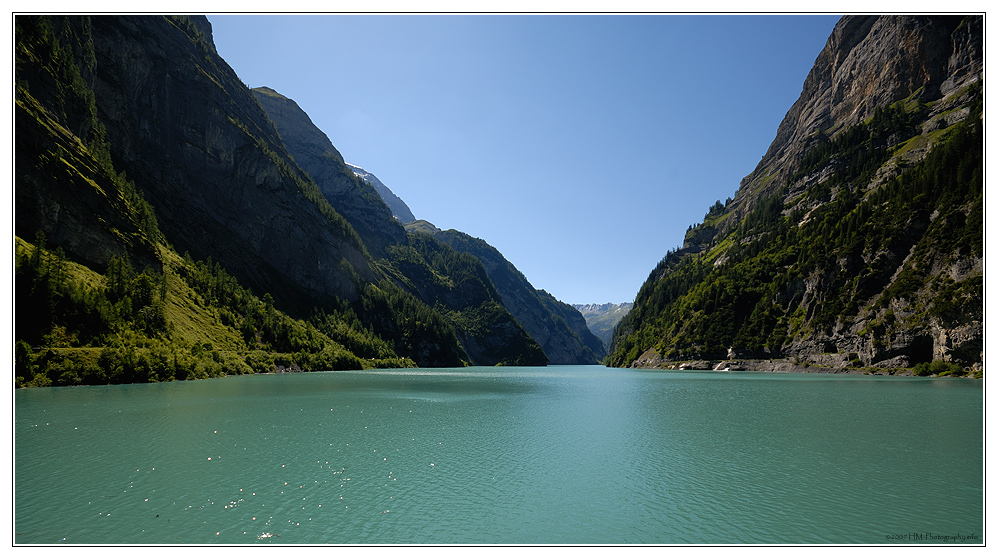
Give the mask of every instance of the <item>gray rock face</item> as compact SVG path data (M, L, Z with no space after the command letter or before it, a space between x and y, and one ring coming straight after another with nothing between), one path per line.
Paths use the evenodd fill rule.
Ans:
M354 174L372 186L392 212L394 218L402 224L407 224L416 220L416 218L406 203L394 193L380 180L373 174L356 165L346 163L347 167L351 169Z
M161 228L180 253L188 252L199 260L211 256L256 292L271 292L278 300L335 296L353 301L359 292L355 279L374 280L363 244L350 224L307 192L316 188L287 153L280 137L252 94L214 50L208 20L152 16L100 17L66 19L80 36L92 36L95 64L86 77L96 97L98 114L107 127L107 137L116 167L125 171L155 208Z
M372 186L357 178L354 172L344 163L344 159L324 133L316 127L307 114L294 101L267 87L253 88L253 94L277 129L288 150L293 156L295 161L316 183L325 197L336 210L347 219L362 238L369 250L379 252L388 245L405 242L405 233L401 225L392 219L391 212Z
M807 151L821 135L828 136L871 117L875 109L905 98L922 101L930 108L923 127L925 133L963 118L967 110L955 110L961 102L959 93L982 76L983 69L981 16L845 16L837 25L804 83L802 94L785 116L769 149L754 172L744 179L735 200L746 208L784 182ZM903 367L939 359L959 359L968 365L981 361L982 339L976 335L982 328L982 321L972 320L966 324L945 326L935 319L924 325L905 328L883 326L882 320L889 314L902 323L913 314L908 301L895 300L877 313L873 320L844 325L838 330L795 341L782 351L786 355L799 356L805 362L840 367L852 366ZM800 306L815 310L827 297L827 279L812 276L805 284ZM898 275L911 253L871 255L871 266L880 265L887 276ZM982 259L961 258L947 274L953 281L961 281L982 273ZM801 179L787 194L786 202L825 178L821 175ZM910 165L926 156L926 148L908 152L902 165ZM875 183L892 174L893 168L879 170ZM928 272L933 275L945 272L936 266Z
M978 79L983 69L981 52L982 19L959 16L935 17L909 16L846 16L838 22L805 81L800 97L792 106L779 126L774 140L754 172L743 180L735 200L749 196L757 198L785 182L797 162L819 138L819 132L827 136L871 117L876 109L910 96L926 101L944 98Z
M50 114L33 104L18 101L15 110L15 127L17 131L15 142L15 235L33 243L37 232L44 232L50 245L61 247L74 260L101 271L114 256L129 255L138 267L153 266L157 263L155 245L144 236L128 207L120 197L107 195L98 185L114 185L114 181L88 155L79 150L79 139L52 119ZM66 162L63 166L48 165L55 153Z

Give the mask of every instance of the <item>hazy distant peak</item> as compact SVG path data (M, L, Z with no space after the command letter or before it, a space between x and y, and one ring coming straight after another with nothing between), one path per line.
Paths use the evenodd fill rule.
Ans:
M626 302L619 304L610 303L600 304L573 304L572 306L582 314L591 332L603 341L609 349L611 342L614 328L633 307L633 303Z

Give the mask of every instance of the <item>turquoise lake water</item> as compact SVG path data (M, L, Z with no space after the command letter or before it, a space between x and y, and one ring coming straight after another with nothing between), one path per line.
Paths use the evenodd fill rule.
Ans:
M983 544L983 381L836 375L620 370L591 365L539 368L465 368L259 375L161 384L16 390L15 403L14 543L244 544L359 543L605 544L762 543Z

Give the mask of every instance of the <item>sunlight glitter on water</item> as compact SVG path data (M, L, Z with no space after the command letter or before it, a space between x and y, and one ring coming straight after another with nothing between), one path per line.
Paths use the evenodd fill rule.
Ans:
M715 375L622 372L615 379L604 368L547 372L500 367L469 374L313 374L249 377L147 387L19 391L16 412L15 542L118 543L500 543L881 542L882 532L904 526L981 533L981 391L981 383L968 379L933 387L918 380L871 380L729 375L721 384ZM909 482L891 486L857 474L875 469ZM924 418L939 418L933 430L912 430ZM942 469L955 475L941 481L924 478ZM434 401L420 397L443 391L455 397ZM43 488L31 483L37 476L51 482ZM941 518L960 526L936 527Z

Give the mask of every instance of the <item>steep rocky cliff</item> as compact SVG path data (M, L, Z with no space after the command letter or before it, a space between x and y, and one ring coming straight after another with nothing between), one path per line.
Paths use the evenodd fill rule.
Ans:
M776 138L756 169L743 180L734 198L711 207L703 222L687 232L683 247L663 258L641 289L633 310L616 329L610 364L669 368L694 359L723 367L792 369L812 364L838 368L865 367L894 372L932 361L952 362L973 370L981 369L983 343L982 16L850 16L839 21L805 81L802 93L778 128Z
M515 319L496 291L490 278L476 258L463 255L436 240L407 234L375 189L348 167L329 139L294 101L269 88L255 88L253 92L279 132L293 158L319 185L325 198L345 216L371 250L377 267L400 287L442 314L453 327L471 363L478 365L545 365L548 361L541 348Z
M372 186L362 180L345 164L344 159L325 134L314 125L308 115L294 101L267 87L259 87L252 90L254 95L273 123L295 161L316 183L330 204L349 221L371 251L379 252L389 245L406 242L405 231L397 221L392 219L392 213Z
M801 94L780 124L773 142L755 170L742 181L735 199L760 198L787 183L790 175L798 170L802 159L811 148L851 126L873 117L876 110L901 100L933 106L922 118L924 122L933 122L941 114L953 125L961 116L949 113L957 101L952 95L980 78L983 68L982 17L948 16L845 16L836 26L804 82ZM903 138L885 139L896 144Z
M47 20L18 17L17 22L18 43L15 53L17 73L17 94L15 100L15 235L31 240L40 231L52 245L62 247L66 253L87 266L104 266L114 255L131 254L142 265L156 263L157 257L155 226L152 212L132 183L114 169L106 145L104 128L98 117L94 97L73 59L60 48L62 41L77 45L84 41L73 28L53 28ZM84 68L93 68L95 62L91 49L79 49Z
M37 232L43 232L51 244L60 247L84 265L104 267L115 255L130 254L142 266L157 262L156 240L144 231L134 186L120 180L114 170L102 165L87 151L82 149L82 140L66 128L35 98L25 95L15 102L15 165L18 187L15 191L15 234L25 239L34 239ZM53 166L56 161L65 163Z
M98 16L55 19L65 32L90 39L80 47L92 57L78 65L94 96L98 119L107 128L105 141L115 166L137 184L154 209L162 231L178 251L202 260L211 257L254 289L271 294L290 305L314 295L356 300L362 283L375 280L364 246L354 229L319 195L314 184L291 160L278 134L245 85L213 49L209 22L201 17Z

